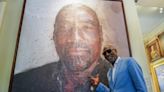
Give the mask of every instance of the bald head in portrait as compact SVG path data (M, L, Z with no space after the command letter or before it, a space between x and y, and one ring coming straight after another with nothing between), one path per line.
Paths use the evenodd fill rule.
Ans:
M100 26L98 18L96 14L93 10L86 6L82 5L68 5L61 9L56 18L56 21L54 27L54 39L56 47L57 52L61 61L65 67L71 71L79 72L80 71L84 71L89 68L93 66L93 64L97 62L99 58L101 47L102 35L101 26Z
M93 10L89 7L85 5L79 4L70 4L72 5L67 5L62 8L58 13L56 17L54 27L53 38L57 53L60 59L58 62L55 62L44 65L40 67L34 68L24 72L16 74L13 81L12 92L91 92L95 90L91 88L89 77L98 74L102 77L100 79L104 84L108 85L108 81L106 75L109 68L110 67L108 63L101 59L101 54L102 40L103 42L102 35L102 28L99 21L98 17L94 10Z

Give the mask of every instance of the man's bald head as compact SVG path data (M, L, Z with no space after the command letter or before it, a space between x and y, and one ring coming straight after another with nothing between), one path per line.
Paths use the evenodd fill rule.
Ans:
M101 45L102 32L97 15L96 14L92 9L84 5L79 5L68 5L62 8L57 15L54 27L54 40L56 45L56 49L59 56L64 65L69 69L73 71L83 71L91 66L93 62L97 61L100 55Z
M77 4L76 5L72 4L70 5L64 6L59 12L56 17L55 26L56 28L57 26L57 24L63 21L62 19L66 17L69 19L72 19L76 17L80 17L81 12L82 13L86 13L88 16L87 17L91 16L89 17L93 19L91 20L95 22L93 22L96 26L96 24L99 25L100 25L99 22L97 15L92 9L85 5ZM83 17L85 17L84 15Z

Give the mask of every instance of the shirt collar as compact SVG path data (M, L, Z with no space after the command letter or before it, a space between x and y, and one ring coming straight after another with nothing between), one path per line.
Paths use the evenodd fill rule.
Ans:
M116 62L115 60L114 66L117 65L118 61L119 63L120 57L117 57Z

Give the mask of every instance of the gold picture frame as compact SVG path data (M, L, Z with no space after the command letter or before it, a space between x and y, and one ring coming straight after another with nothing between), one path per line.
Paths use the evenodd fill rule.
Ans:
M150 65L151 67L152 78L153 80L154 92L164 92L164 59L161 60L156 63L153 63Z
M164 56L164 32L161 32L158 36L159 43L162 56Z
M147 53L148 59L150 62L153 62L161 58L162 56L161 51L159 46L159 42L158 38L155 38L149 42L148 43L146 46Z

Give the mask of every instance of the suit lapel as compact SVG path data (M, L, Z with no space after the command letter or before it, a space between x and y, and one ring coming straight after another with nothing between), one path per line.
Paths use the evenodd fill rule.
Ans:
M108 73L108 79L110 87L113 89L113 85L112 76L112 69L111 67Z
M108 81L111 82L112 80L112 69L110 67L108 74Z
M118 62L118 64L117 64L114 77L113 86L113 88L117 80L118 75L119 77L118 72L119 72L121 67L122 60L121 58Z

